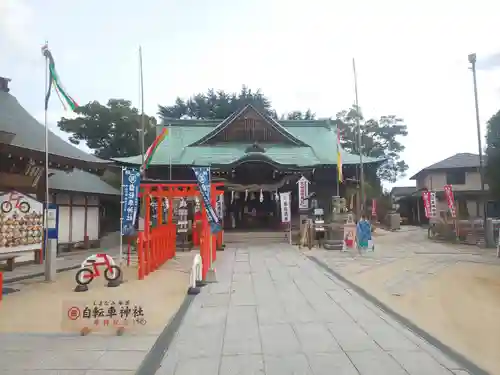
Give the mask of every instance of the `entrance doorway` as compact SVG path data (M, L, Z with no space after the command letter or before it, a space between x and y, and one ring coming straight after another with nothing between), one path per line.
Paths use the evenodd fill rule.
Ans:
M224 193L225 207L226 207L224 225L226 230L234 230L249 231L256 230L260 231L265 230L276 230L280 228L280 209L279 202L276 198L276 193L268 191L238 192L233 191Z

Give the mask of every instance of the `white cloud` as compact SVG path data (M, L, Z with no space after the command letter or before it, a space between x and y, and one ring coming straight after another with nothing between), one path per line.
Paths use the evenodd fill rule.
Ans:
M410 166L409 175L439 160L460 152L477 152L477 143L471 73L468 69L467 54L477 52L479 68L489 68L478 72L479 101L483 136L487 119L499 109L500 74L498 69L500 44L495 37L500 4L489 0L479 0L474 3L451 0L409 2L398 0L354 0L349 2L332 0L259 0L245 1L213 0L208 7L192 12L193 2L165 2L145 1L139 15L131 1L124 0L123 7L114 10L114 18L122 20L134 20L134 28L126 28L108 37L109 18L103 14L92 19L92 30L87 22L79 23L82 14L91 14L97 0L88 1L66 7L61 22L66 22L64 36L57 29L52 31L59 72L69 91L83 103L94 99L103 102L112 97L123 97L137 103L138 93L137 44L143 44L146 110L150 114L156 112L157 104L171 105L176 96L186 97L211 87L231 91L239 90L242 84L262 89L271 99L278 112L310 108L320 116L332 115L352 104L354 100L351 59L356 56L360 105L367 116L395 114L405 118L409 128L404 158ZM43 28L54 24L50 16L44 17L37 30L31 23L36 21L33 11L26 10L27 0L0 0L0 31L9 30L10 38L23 38L31 56L45 36ZM19 87L19 78L13 77L13 90L31 92L32 86ZM10 60L10 65L22 64L28 57L20 53ZM55 15L54 1L38 11L48 15ZM27 82L43 76L41 68L35 73L26 70ZM6 3L16 16L4 26ZM165 22L165 14L170 14L171 21ZM39 78L36 87L44 87Z
M9 46L18 50L23 50L29 48L32 42L33 32L32 26L35 19L33 9L23 0L2 0L0 3L0 31L4 36Z

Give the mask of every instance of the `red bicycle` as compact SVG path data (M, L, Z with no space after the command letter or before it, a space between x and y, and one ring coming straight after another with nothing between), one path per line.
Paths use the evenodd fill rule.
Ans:
M121 269L115 265L110 262L110 257L106 254L97 254L88 258L84 263L84 267L77 272L75 276L76 283L80 285L88 285L95 278L100 276L99 266L105 266L106 268L104 271L104 276L107 281L113 281L119 279L121 275Z

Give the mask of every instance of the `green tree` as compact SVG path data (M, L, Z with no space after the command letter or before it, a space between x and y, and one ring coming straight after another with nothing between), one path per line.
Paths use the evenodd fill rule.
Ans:
M93 150L96 156L106 159L117 157L124 157L137 155L141 153L140 135L141 125L141 115L136 107L132 107L131 102L123 99L110 99L105 106L96 101L91 102L86 105L76 109L77 118L72 119L62 118L58 123L58 127L63 131L71 133L69 140L74 144L78 145L81 141L85 141L87 146ZM145 125L145 148L149 147L155 137L155 131L156 119L145 115L144 121Z
M373 119L365 120L360 109L353 105L349 110L345 110L340 112L336 115L337 123L341 133L341 144L346 151L357 154L361 151L362 154L373 157L385 157L387 160L375 171L369 168L365 171L367 179L373 183L378 179L379 185L381 180L389 182L395 182L399 177L403 177L409 166L401 158L401 154L406 147L400 142L400 138L408 135L407 127L402 119L393 115L383 116L378 119ZM361 131L361 147L358 147L357 116L359 116L359 120Z
M298 110L290 112L281 116L281 120L315 120L316 118L316 114L314 113L309 109L305 112L303 112Z
M165 106L159 105L159 110L158 114L162 120L187 118L188 119L225 119L235 112L250 104L263 114L277 119L276 111L272 109L271 102L260 90L254 91L245 86L243 86L239 93L228 93L222 90L217 90L210 89L205 93L199 93L192 96L187 100L177 97L174 105L170 106Z
M500 111L499 111L491 117L487 124L486 145L486 178L491 196L496 200L500 200L500 168L498 167L500 164Z

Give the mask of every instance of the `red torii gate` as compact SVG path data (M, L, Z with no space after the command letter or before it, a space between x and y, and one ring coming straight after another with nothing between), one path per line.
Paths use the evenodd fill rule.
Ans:
M140 280L158 268L175 255L176 249L176 225L173 221L173 198L184 198L197 196L201 197L197 183L190 181L169 181L145 180L141 182L139 195L145 207L144 231L139 233L137 250L138 256L138 276ZM222 229L219 235L211 235L206 210L202 201L201 207L202 219L202 226L200 238L200 253L202 260L202 277L204 281L210 265L210 250L212 247L212 261L216 261L216 253L217 247L222 245L223 238ZM211 183L211 204L215 207L217 196L224 193L217 189L223 187L222 182ZM151 215L151 197L158 201L156 226L152 227L150 219ZM163 224L163 202L164 198L168 199L168 219Z

